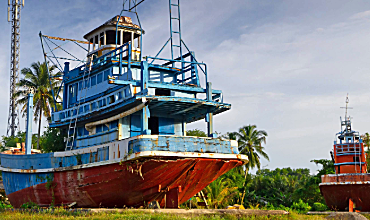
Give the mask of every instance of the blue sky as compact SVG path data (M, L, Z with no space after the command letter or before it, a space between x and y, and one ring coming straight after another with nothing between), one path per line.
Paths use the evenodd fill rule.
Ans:
M188 46L195 51L198 60L208 63L210 79L213 83L213 88L223 90L225 102L232 103L232 110L215 117L215 130L223 133L236 130L243 125L256 124L258 128L268 131L266 150L270 156L270 162L263 160L263 166L272 169L278 167L309 167L313 173L318 168L309 160L329 157L335 135L340 129L339 117L344 115L344 110L339 108L344 105L346 93L350 94L350 105L355 108L349 112L353 119L353 128L363 133L370 131L370 119L368 112L370 108L370 93L368 84L370 79L370 2L358 0L353 1L285 0L261 0L257 1L239 0L223 1L219 0L181 1L181 9L183 38ZM122 0L88 0L70 1L45 0L25 1L25 7L22 11L21 36L21 68L29 66L33 61L43 61L38 34L40 30L47 35L80 39L85 34L120 12L122 5ZM169 37L168 0L146 0L139 8L140 21L146 31L143 47L144 55L155 55ZM10 26L7 22L7 6L5 0L0 7L0 80L2 84L0 91L0 131L1 136L6 133L9 96ZM204 121L189 125L188 128L206 129Z

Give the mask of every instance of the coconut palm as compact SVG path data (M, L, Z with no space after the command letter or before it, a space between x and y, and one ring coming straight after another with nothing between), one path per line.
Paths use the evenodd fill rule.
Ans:
M245 170L245 178L246 180L248 170L253 169L251 168L256 168L260 169L261 165L260 158L261 156L269 161L269 158L262 145L266 143L267 132L263 130L257 130L257 125L248 125L240 128L238 132L233 132L225 134L229 139L233 139L238 141L239 150L240 154L248 155L248 163L246 163L244 168ZM242 197L242 204L243 202L245 193L245 189L244 189ZM244 182L243 186L244 188L245 184Z
M216 209L221 206L225 204L229 199L237 193L237 188L239 187L234 187L230 186L229 179L225 179L221 177L220 177L207 186L205 189L208 199L208 203L211 207Z
M40 139L42 116L46 117L49 122L51 115L51 106L54 102L52 94L51 85L55 90L59 89L60 83L56 80L54 76L58 74L51 74L56 68L56 66L52 65L49 66L49 71L51 75L51 84L49 81L49 77L46 63L35 62L31 64L31 68L24 68L20 71L24 78L20 80L17 85L20 89L14 95L17 99L17 103L23 106L21 110L24 117L27 111L28 91L30 89L34 89L34 94L33 103L35 111L34 116L34 121L37 122L38 120L38 131L37 150L40 146Z

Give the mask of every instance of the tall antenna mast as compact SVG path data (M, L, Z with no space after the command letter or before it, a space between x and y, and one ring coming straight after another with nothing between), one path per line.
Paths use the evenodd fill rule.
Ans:
M11 36L11 53L10 76L10 99L8 121L7 136L15 136L17 130L19 130L19 116L18 107L15 100L14 95L17 91L16 85L18 81L19 72L20 50L20 20L21 10L24 6L24 0L8 0L8 22L12 23Z
M352 107L348 107L349 101L349 97L347 92L346 103L346 107L342 107L340 108L345 108L345 121L348 120L347 113L348 113L348 109L354 109Z

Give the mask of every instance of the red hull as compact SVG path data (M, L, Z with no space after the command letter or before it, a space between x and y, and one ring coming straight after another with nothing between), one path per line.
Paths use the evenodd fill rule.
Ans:
M370 211L370 174L366 173L354 173L352 174L342 174L334 175L336 174L325 175L321 176L322 182L320 185L320 189L321 193L324 196L327 206L333 210L342 211L349 211L349 199L352 199L357 209L361 211L366 212Z
M370 212L370 184L346 184L344 185L328 185L320 186L321 192L325 199L326 203L331 210L344 211L348 211L349 205L349 200L351 197L356 206L360 211L365 212Z
M142 206L152 201L156 200L164 204L163 200L168 190L175 189L180 187L179 198L179 204L185 202L220 176L235 167L244 163L240 160L203 159L199 158L179 159L169 159L151 158L138 161L128 161L121 164L113 164L76 170L55 172L53 182L40 184L12 193L8 195L9 200L14 207L19 207L23 204L31 201L43 206L48 206L53 203L56 205L76 203L76 207L135 207Z

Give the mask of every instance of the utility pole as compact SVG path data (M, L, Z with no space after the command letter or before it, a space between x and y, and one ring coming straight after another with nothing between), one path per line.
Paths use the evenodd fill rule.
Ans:
M15 136L17 131L20 129L19 124L19 114L18 107L14 98L14 95L17 91L16 85L18 82L19 72L20 50L20 20L21 10L24 6L24 0L8 0L8 22L12 24L11 33L11 53L10 76L10 95L9 112L8 119L7 136Z

